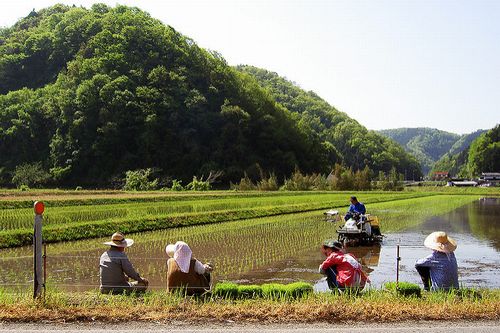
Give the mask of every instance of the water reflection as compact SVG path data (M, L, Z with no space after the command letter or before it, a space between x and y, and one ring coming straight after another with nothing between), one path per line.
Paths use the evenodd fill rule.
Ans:
M395 279L396 255L396 247L399 243L401 247L401 273L400 278L405 281L421 283L414 268L414 264L417 259L429 255L431 251L423 246L423 241L428 234L434 231L445 231L458 242L458 247L455 253L459 267L459 281L462 285L472 287L500 287L500 280L496 277L500 272L500 256L498 252L500 248L500 232L498 228L498 218L500 214L500 198L479 200L459 208L449 213L436 217L430 218L417 227L413 227L403 232L388 234L384 242L380 256L380 266L369 276L376 286Z

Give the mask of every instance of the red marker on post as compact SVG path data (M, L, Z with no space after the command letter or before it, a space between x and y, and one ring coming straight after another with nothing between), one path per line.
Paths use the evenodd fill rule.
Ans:
M34 204L34 209L35 215L42 215L44 212L45 207L43 202L39 201L36 201Z

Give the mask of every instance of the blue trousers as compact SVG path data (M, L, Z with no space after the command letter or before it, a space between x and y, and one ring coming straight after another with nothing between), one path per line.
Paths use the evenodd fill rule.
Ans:
M337 277L337 271L335 267L331 267L327 269L325 273L327 277L327 281L328 287L332 290L339 289L343 289L343 287L338 284Z

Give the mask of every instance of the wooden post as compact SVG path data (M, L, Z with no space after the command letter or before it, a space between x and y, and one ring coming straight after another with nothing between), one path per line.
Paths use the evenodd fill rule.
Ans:
M33 252L34 250L34 293L33 297L36 298L40 296L43 285L43 277L42 272L43 268L42 257L42 226L44 207L44 203L37 201L34 205L35 216L34 221Z

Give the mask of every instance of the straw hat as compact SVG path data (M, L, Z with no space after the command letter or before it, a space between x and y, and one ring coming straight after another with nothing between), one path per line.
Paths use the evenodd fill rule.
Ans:
M111 241L103 243L106 245L122 248L130 247L135 242L131 239L125 239L124 235L119 232L117 232L112 235L111 240Z
M427 236L424 242L424 246L437 251L447 253L451 253L457 248L457 244L455 240L447 236L446 232L438 231L439 232L434 232Z

